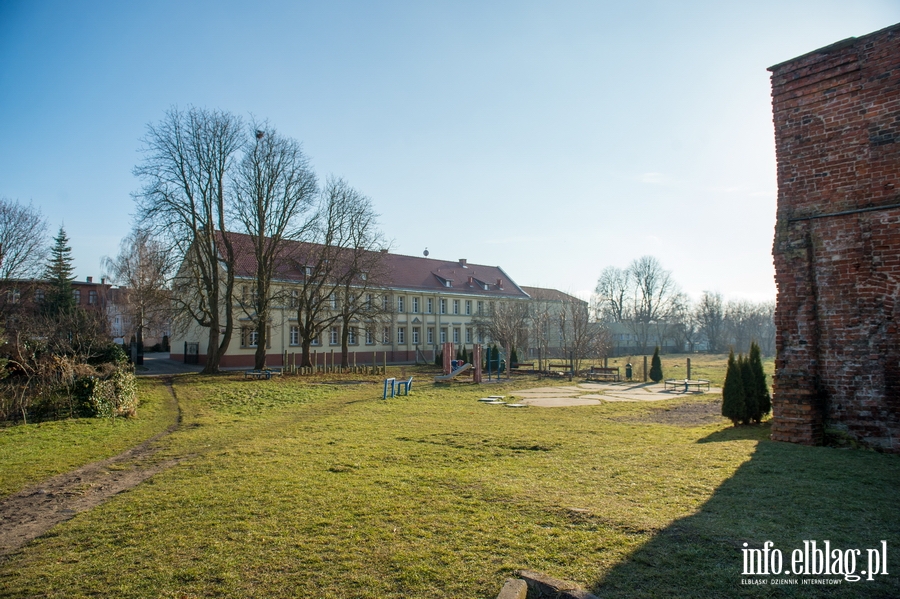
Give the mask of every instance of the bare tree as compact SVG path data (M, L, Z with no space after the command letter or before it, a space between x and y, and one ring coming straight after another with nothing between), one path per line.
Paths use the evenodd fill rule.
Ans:
M479 334L489 336L492 341L497 343L504 348L508 361L511 357L513 348L524 347L527 342L527 326L529 319L530 301L499 301L492 304L493 308L486 316L477 316L473 322ZM510 377L510 364L507 364L507 378Z
M646 353L652 327L656 326L661 341L665 332L659 328L660 323L665 323L670 314L678 290L670 271L663 269L659 261L653 256L644 256L633 261L629 267L630 278L632 282L632 295L626 309L626 322L637 338L642 350Z
M314 223L314 243L297 245L292 256L295 266L300 272L300 285L294 289L296 296L292 296L292 303L296 306L302 356L301 361L302 366L311 366L311 344L325 331L335 324L342 321L344 315L342 303L350 295L347 290L355 284L362 282L364 269L363 258L357 263L354 258L357 243L362 241L357 228L370 226L374 220L368 221L360 215L360 211L355 203L362 197L341 179L332 177L328 179L321 193ZM375 218L369 207L370 217Z
M610 337L606 328L599 323L591 321L588 303L570 295L562 302L557 316L561 335L562 343L567 359L571 361L573 372L577 370L582 361L588 358L607 356L610 348Z
M745 300L732 300L727 303L723 323L728 343L735 351L748 352L751 342L756 341L764 353L763 347L770 351L767 355L773 354L774 336L774 306L772 302L755 303Z
M126 314L133 326L137 343L142 345L144 341L144 332L146 328L157 329L163 328L171 313L171 295L167 287L167 283L172 266L168 254L160 241L152 237L149 231L137 228L121 241L118 255L114 258L105 257L103 263L110 281L122 287L120 298L126 309Z
M311 232L313 221L309 217L317 190L316 178L299 142L279 135L265 124L252 123L254 138L236 171L230 211L251 239L255 261L255 287L248 303L242 296L240 302L244 311L252 320L257 332L255 369L266 369L266 349L268 342L268 323L274 302L281 299L274 291L272 283L278 269L284 266L284 250L289 240L302 240Z
M161 122L149 125L143 143L144 161L133 171L143 182L143 189L136 195L141 222L166 241L167 249L181 264L172 283L174 306L182 328L194 322L208 331L207 358L203 373L218 373L221 357L227 352L234 326L234 249L228 236L222 234L226 229L227 177L235 156L242 146L242 124L239 118L226 112L192 108L184 112L174 108L168 111Z
M597 306L598 318L611 322L622 322L626 319L633 296L633 290L631 270L609 266L602 271L595 290L595 301Z
M683 293L679 293L674 300L669 320L670 324L669 331L678 346L682 350L693 352L700 335L700 324L697 318L695 309L689 296Z
M349 343L353 322L362 322L366 328L373 328L391 310L385 310L383 302L374 301L375 291L383 288L389 274L386 270L385 256L388 245L377 226L377 215L373 209L371 199L349 186L340 178L331 181L334 193L342 195L339 202L348 208L349 213L345 222L347 227L345 249L341 254L341 335L341 367L349 367Z
M31 205L26 206L6 198L0 198L0 279L17 279L38 277L43 269L47 245L47 222L39 210Z
M723 299L721 293L704 291L695 311L696 317L699 323L701 332L706 338L709 353L719 353L723 348L724 322L725 312Z
M538 348L538 370L544 371L543 361L550 359L551 335L551 328L557 325L554 312L554 303L547 298L537 296L532 299L529 314L530 329L529 342Z

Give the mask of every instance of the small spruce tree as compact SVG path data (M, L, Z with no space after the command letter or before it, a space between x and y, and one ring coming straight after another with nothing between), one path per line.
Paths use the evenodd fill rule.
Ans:
M438 368L443 368L443 358L442 351L439 351L435 352L435 358L434 362L435 366L440 367Z
M758 399L758 394L756 386L756 378L754 377L752 368L749 357L745 358L742 354L738 356L738 364L741 374L741 380L744 391L745 411L742 420L742 424L749 424L752 420L757 422L762 418L759 414Z
M649 373L649 378L655 383L660 382L663 378L663 373L659 353L659 349L658 345L655 349L652 359L651 366Z
M515 348L513 348L511 352L511 355L510 360L511 364L516 364L518 363L518 359L517 352Z
M755 388L757 395L756 407L757 411L753 418L759 423L763 417L771 411L771 399L767 385L766 378L761 358L761 352L758 344L754 341L751 345L749 357L749 361L751 365L751 371L756 383Z
M51 249L51 255L44 272L44 277L48 282L48 287L45 295L43 307L46 314L53 316L70 313L76 306L71 283L74 279L74 269L72 265L71 248L68 244L68 239L63 227L60 227L58 235L54 239L54 244Z
M723 387L723 394L722 415L731 420L735 426L745 418L746 408L743 384L741 378L741 371L735 358L733 348L729 355L725 381Z

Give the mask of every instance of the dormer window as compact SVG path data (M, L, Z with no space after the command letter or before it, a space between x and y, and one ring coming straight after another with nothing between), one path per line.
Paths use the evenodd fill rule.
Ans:
M450 280L445 280L444 283L445 287L451 287L452 284Z

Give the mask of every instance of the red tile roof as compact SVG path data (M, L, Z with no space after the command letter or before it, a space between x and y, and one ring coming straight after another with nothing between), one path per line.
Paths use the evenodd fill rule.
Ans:
M378 286L399 290L460 293L487 296L528 299L528 294L511 279L500 267L467 263L464 259L451 261L386 253L384 257L387 280ZM311 265L315 263L314 257L322 247L314 243L288 242L282 252L283 259L277 270L276 279L286 281L300 281L303 277L302 267L307 264ZM234 247L236 258L235 273L237 277L255 278L256 262L251 237L245 234L229 232L228 236Z

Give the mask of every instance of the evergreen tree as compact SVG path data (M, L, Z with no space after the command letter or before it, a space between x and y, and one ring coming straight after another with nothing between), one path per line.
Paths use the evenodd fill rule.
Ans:
M745 358L741 353L738 358L738 364L741 374L741 380L744 391L745 408L744 415L742 419L742 424L748 424L752 421L758 421L762 418L759 413L758 400L758 392L756 387L756 383L749 357Z
M655 383L660 382L663 378L663 373L659 353L659 349L658 345L655 349L652 359L651 366L649 373L649 378Z
M443 355L442 351L436 351L435 354L434 365L440 368L443 368Z
M515 348L513 348L511 352L511 355L510 360L511 364L516 364L518 363L518 359L517 352Z
M741 371L735 358L733 348L729 356L727 366L726 376L723 388L723 394L722 415L731 420L735 426L745 418L746 410L743 383L741 377Z
M755 341L751 343L749 358L751 366L751 371L756 383L755 387L757 395L756 407L757 409L754 419L759 422L767 414L771 411L771 398L767 386L766 379L761 358L761 352L758 345Z
M44 305L45 313L53 316L71 312L76 306L71 283L74 279L71 252L71 248L68 244L68 239L63 227L60 227L58 235L54 239L54 244L51 249L51 255L44 272L44 277L49 284L45 294Z

